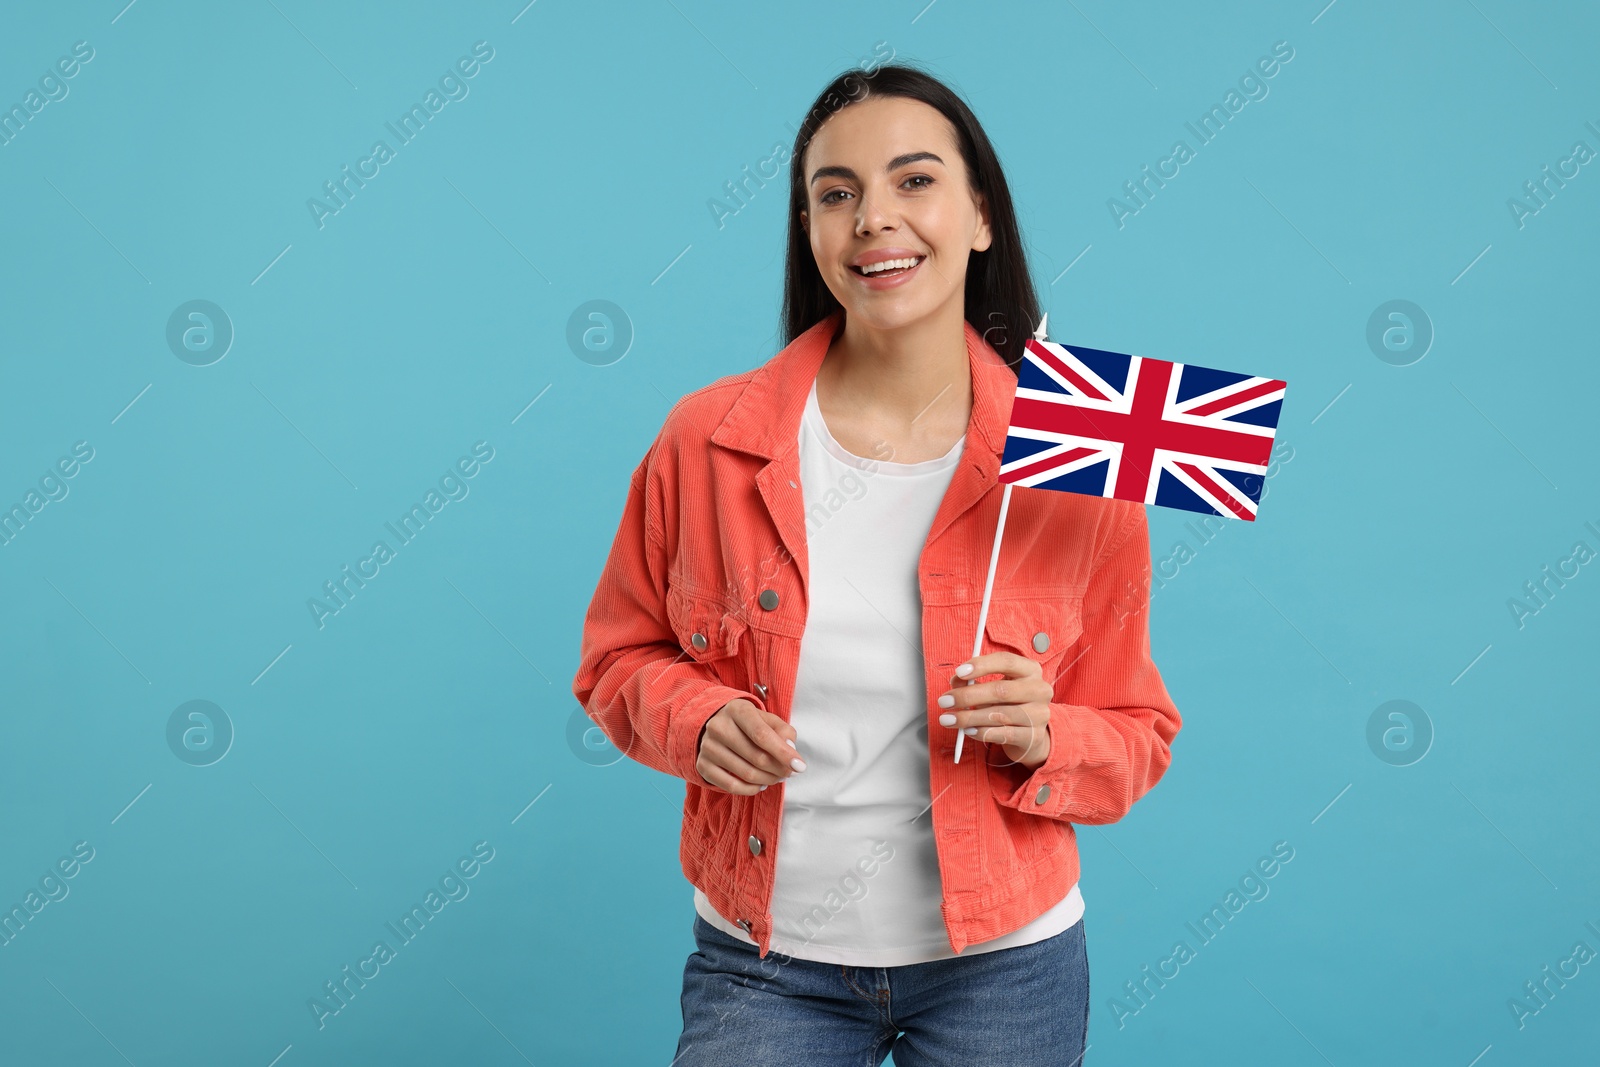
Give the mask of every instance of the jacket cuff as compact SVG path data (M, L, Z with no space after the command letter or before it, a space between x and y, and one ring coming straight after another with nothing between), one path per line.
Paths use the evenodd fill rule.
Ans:
M764 711L768 710L762 700L754 694L741 691L728 686L711 685L683 704L676 712L669 730L668 747L674 775L703 788L715 788L704 780L696 769L702 728L727 703L736 699L745 699Z
M1069 777L1082 763L1082 746L1076 742L1075 724L1079 716L1093 713L1090 709L1077 705L1052 702L1046 728L1050 741L1050 750L1045 761L1032 769L1011 793L1000 798L1003 804L1018 810L1052 818L1060 818L1069 801ZM1009 768L1015 775L1028 772L1028 768L1016 763Z

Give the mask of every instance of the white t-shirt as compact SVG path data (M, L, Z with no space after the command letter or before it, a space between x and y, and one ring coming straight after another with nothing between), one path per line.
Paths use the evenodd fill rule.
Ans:
M941 888L931 810L928 734L930 716L924 682L918 561L929 530L964 449L964 437L941 458L907 464L855 457L832 437L820 412L813 382L800 427L800 464L809 560L809 606L790 716L807 769L785 780L774 886L771 950L802 959L856 966L897 966L953 957L940 910ZM1019 930L965 947L962 956L1036 942L1073 926L1085 908L1076 884L1058 904ZM742 929L716 911L697 887L694 907L705 920L737 939L755 943Z

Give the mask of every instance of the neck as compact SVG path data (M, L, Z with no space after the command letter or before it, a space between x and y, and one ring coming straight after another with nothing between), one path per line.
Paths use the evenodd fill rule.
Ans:
M870 412L887 421L907 427L926 413L971 412L972 384L961 303L953 302L935 314L908 326L881 331L846 313L843 329L835 336L818 372L819 388L835 399L836 406L859 412Z

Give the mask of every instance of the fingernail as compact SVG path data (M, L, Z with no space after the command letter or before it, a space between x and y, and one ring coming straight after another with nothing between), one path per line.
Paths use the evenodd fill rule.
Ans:
M806 769L806 765L803 760L797 758L791 759L791 765L795 771L802 772Z
M954 706L955 702L953 695L947 693L938 697L937 704L943 708L949 708Z
M762 791L766 790L769 786L765 784L759 787L758 791Z
M964 731L967 736L975 736L977 729L976 727L969 726Z
M785 739L787 744L789 744L791 748L797 748L797 747L792 739Z
M956 726L957 717L953 714L943 714L939 717L939 721L942 726L951 727Z
M965 677L971 674L973 667L971 663L964 663L957 667L955 672L958 677Z

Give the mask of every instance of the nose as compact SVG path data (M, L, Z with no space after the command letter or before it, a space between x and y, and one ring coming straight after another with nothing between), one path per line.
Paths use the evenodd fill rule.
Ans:
M897 226L897 219L885 211L879 209L876 198L864 194L861 198L856 221L857 235L867 237L880 232L892 231Z

